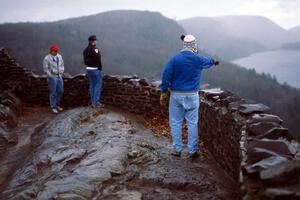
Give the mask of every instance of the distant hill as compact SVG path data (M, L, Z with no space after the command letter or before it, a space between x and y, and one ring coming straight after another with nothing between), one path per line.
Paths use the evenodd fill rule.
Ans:
M247 57L235 60L232 62L238 65L245 67L249 69L253 68L259 73L269 73L272 75L276 76L277 80L281 83L287 82L286 83L295 87L300 88L300 83L299 79L300 75L300 51L292 50L287 50L281 49L283 50L270 51L259 53L257 53Z
M296 26L298 27L295 27L291 29L287 32L289 32L289 40L287 41L292 42L300 42L300 26Z
M200 18L195 18L179 21L180 25L189 33L194 34L198 40L199 48L203 49L209 53L217 55L225 60L229 60L237 58L246 56L258 51L263 51L267 48L256 42L247 40L242 38L238 38L232 35L226 29L226 27L222 26L215 18L211 18L199 17ZM230 51L227 50L230 49Z
M286 37L287 31L276 24L267 18L256 16L224 16L222 17L213 17L215 18L200 17L192 18L179 21L180 25L188 32L196 35L199 41L200 47L209 52L217 55L226 60L230 60L247 56L253 53L264 51L279 46L286 41Z
M107 73L131 74L136 73L140 75L157 76L169 56L181 48L181 42L178 36L185 31L174 21L163 16L159 13L143 11L112 11L89 16L48 23L24 23L6 24L0 25L0 46L9 47L20 62L21 63L39 73L42 73L42 60L48 52L49 45L53 42L57 43L60 47L64 59L67 72L74 74L86 71L83 64L82 51L86 47L88 35L95 34L99 37L99 46L103 54L104 70Z

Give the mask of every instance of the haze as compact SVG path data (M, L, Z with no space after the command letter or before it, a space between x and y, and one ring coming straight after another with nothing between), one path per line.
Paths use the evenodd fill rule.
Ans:
M105 11L121 9L127 9L144 10L157 11L170 18L177 19L181 19L199 16L208 16L210 17L226 15L259 15L264 16L274 21L286 29L296 26L300 24L300 0L253 0L249 1L245 0L200 0L202 1L190 0L183 1L175 0L171 1L161 0L142 1L140 0L112 0L108 1L100 0L62 0L58 1L48 0L1 0L0 15L0 23L11 22L20 22L31 21L36 22L47 21L51 21L93 14Z

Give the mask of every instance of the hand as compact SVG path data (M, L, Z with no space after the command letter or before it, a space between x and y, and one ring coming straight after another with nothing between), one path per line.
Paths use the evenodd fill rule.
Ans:
M167 101L168 95L167 93L161 93L160 98L160 105L162 106L166 106L167 105Z
M215 60L214 63L215 66L217 66L221 63L217 60Z

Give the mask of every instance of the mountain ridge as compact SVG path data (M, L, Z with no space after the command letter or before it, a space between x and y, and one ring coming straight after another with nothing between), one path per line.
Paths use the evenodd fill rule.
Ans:
M288 30L289 32L290 37L290 41L289 41L290 43L295 42L300 42L300 24L299 26L293 27L293 28Z
M25 23L0 25L0 46L6 46L12 49L14 54L18 60L22 60L22 63L37 72L42 73L40 65L42 59L48 52L48 48L51 43L55 42L61 47L61 51L67 64L67 71L72 74L80 73L84 73L84 65L82 59L82 52L88 43L87 39L89 35L96 34L99 39L99 45L102 52L104 65L111 66L105 69L107 73L116 73L118 72L123 74L127 71L136 71L136 68L142 67L146 70L152 67L157 71L162 68L167 58L171 56L172 52L177 51L181 43L178 37L184 30L174 21L168 18L164 17L159 13L155 12L131 11L113 11L93 15L86 17L63 20L57 22L37 23ZM15 38L27 38L20 44ZM168 40L164 39L168 36ZM150 76L155 76L155 73ZM121 70L119 66L122 66ZM156 51L151 50L156 49Z
M185 30L194 34L203 42L201 47L208 52L213 53L226 60L231 60L251 55L253 53L265 51L280 47L286 42L290 42L289 35L290 35L289 31L281 27L270 19L261 16L247 15L225 15L227 16L213 17L196 17L180 20L179 23Z

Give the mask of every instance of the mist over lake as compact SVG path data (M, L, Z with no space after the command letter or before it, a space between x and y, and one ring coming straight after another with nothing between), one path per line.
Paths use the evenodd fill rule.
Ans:
M231 61L236 64L244 67L248 69L255 69L259 73L270 73L273 77L274 75L281 84L285 82L290 85L295 87L300 88L300 83L299 79L300 73L300 51L292 50L278 50L274 51L269 51L258 53L253 54L247 57L242 58Z

